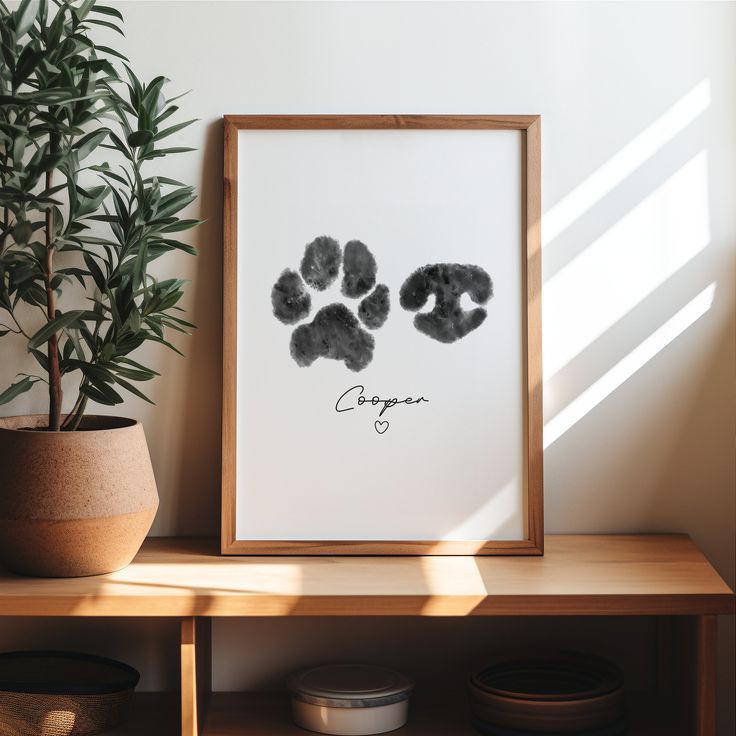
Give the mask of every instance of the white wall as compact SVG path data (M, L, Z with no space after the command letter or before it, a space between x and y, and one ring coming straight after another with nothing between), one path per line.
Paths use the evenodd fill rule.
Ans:
M116 2L126 16L126 40L108 39L128 54L136 71L145 78L163 73L175 80L171 90L194 90L181 104L186 116L201 118L176 143L198 147L198 152L166 164L167 173L198 185L201 197L190 213L208 220L192 237L202 254L195 260L183 255L169 260L178 275L194 279L186 301L199 330L184 346L187 360L151 349L146 357L166 377L153 386L154 409L132 398L121 411L144 419L162 499L154 534L215 534L219 525L218 499L221 342L221 115L228 113L537 113L543 114L544 310L546 397L545 503L547 532L682 531L690 533L725 579L734 586L734 408L735 404L734 247L736 240L736 3L332 3ZM218 622L215 629L215 685L221 689L266 685L309 657L359 655L362 641L372 641L371 651L406 666L424 661L426 644L446 635L455 643L457 668L472 656L477 622L453 634L449 624L344 622L333 627L315 621L271 622ZM720 625L720 735L733 733L733 625ZM144 667L144 686L173 685L170 672L156 669L145 649L128 650L128 658ZM40 629L16 622L0 645L33 644ZM22 354L3 343L0 379L10 379ZM7 414L43 409L41 392L2 409ZM108 648L112 629L123 639L127 628L100 627L98 649Z

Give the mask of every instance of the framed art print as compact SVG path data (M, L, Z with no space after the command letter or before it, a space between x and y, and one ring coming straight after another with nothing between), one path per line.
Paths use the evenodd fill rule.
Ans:
M543 550L540 271L540 117L534 116L225 116L224 176L224 348L222 552L226 554L541 554Z

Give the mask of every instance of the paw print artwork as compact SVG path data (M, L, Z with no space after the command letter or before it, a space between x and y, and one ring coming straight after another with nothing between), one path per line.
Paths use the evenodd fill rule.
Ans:
M345 304L338 302L322 307L310 322L298 325L291 334L290 351L293 360L301 367L311 366L319 357L342 361L350 371L361 371L372 362L375 339L365 328L372 330L380 328L388 317L390 306L388 287L382 284L376 285L377 264L373 255L365 244L358 240L348 241L343 250L337 240L324 234L306 245L299 272L289 269L284 270L272 288L271 299L274 316L285 325L295 325L310 316L312 301L309 288L322 292L332 285L339 276L341 268L343 273L341 292L348 299L362 299L358 306L358 316Z
M479 266L450 263L439 263L425 266L417 270L406 279L400 290L400 304L404 309L416 312L426 305L431 296L435 297L431 311L418 313L413 320L415 328L430 338L442 343L452 343L463 338L482 324L488 315L483 307L493 296L493 284L489 275ZM481 305L467 312L461 305L461 298L466 292L474 303Z

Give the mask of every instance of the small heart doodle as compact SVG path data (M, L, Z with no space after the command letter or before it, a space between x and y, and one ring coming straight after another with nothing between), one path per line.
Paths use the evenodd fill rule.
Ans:
M375 430L380 434L382 434L386 432L389 426L389 421L382 421L376 420L374 423Z

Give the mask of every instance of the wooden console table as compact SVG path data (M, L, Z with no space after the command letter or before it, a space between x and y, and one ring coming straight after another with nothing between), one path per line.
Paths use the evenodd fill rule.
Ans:
M31 579L0 572L0 616L174 617L180 619L181 694L177 695L137 694L129 724L115 734L180 734L184 736L303 736L304 732L290 724L284 695L211 693L211 617L298 616L651 616L657 619L657 686L651 691L632 695L629 734L635 736L715 736L715 683L716 615L734 614L734 595L690 539L685 535L587 536L546 536L544 557L221 557L215 540L149 538L131 566L111 575L74 579ZM437 700L418 692L409 725L395 732L396 736L472 736L462 692L455 708L436 709Z

